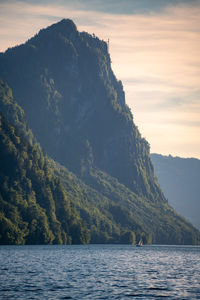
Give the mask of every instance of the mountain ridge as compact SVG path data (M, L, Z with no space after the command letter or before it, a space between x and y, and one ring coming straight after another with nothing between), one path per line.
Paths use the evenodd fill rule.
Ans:
M180 244L199 243L200 239L200 232L175 212L168 204L153 172L153 166L150 159L148 142L142 137L133 121L133 117L126 103L122 83L117 80L111 68L111 62L106 43L87 33L79 33L74 23L69 20L65 20L40 31L36 36L30 39L24 44L8 50L0 55L0 75L12 88L14 97L18 102L18 106L24 110L27 121L26 129L22 127L26 136L26 130L31 129L36 143L39 142L42 148L51 158L47 158L49 167L61 182L65 193L70 197L70 204L74 209L75 219L79 218L79 225L84 223L83 230L86 234L82 242L89 240L86 232L90 232L91 242L124 242L131 243L142 237L146 243L176 243ZM8 113L2 100L1 105L3 112Z

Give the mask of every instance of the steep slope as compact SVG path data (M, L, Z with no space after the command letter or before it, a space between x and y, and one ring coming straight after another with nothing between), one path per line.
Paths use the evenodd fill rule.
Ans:
M89 232L75 211L72 212L70 203L62 184L59 179L54 176L39 148L36 146L31 146L17 128L8 123L0 112L0 179L1 183L0 188L0 244L40 244L63 243L84 243L89 241Z
M1 74L11 86L18 104L13 100L11 92L6 84L0 82L2 99L0 103L0 108L3 113L2 143L5 165L1 176L5 181L8 176L11 188L15 187L15 181L19 182L20 189L16 193L21 191L20 198L26 203L26 188L23 184L23 173L28 174L28 161L33 159L29 155L29 148L31 153L36 149L35 165L40 169L32 176L37 179L38 186L42 183L43 194L39 193L34 200L45 212L47 223L54 237L49 242L88 242L90 238L93 243L123 242L130 243L142 237L145 242L176 244L200 244L200 232L175 212L168 204L158 184L153 172L153 167L150 159L148 143L142 138L135 125L130 111L125 103L124 94L121 82L117 81L111 69L109 56L106 43L86 33L79 33L71 20L63 20L58 23L40 31L36 36L23 45L8 50L0 55L0 69ZM16 164L12 166L14 170L19 169L17 178L7 175L6 165L10 165L5 156L9 149L4 141L14 142L12 157ZM44 156L29 127L30 127L46 153L55 160L45 157L45 165L40 163ZM55 234L51 220L58 221L61 234ZM1 199L8 203L12 198L9 190ZM67 200L67 211L61 208L66 205L60 203L60 197ZM50 171L53 183L49 186L47 175ZM52 213L48 207L58 207L60 208ZM56 196L55 190L59 185L60 196ZM30 223L19 214L23 222ZM16 144L19 139L23 141L22 145ZM46 193L51 196L44 201ZM67 236L66 240L62 238L64 232ZM8 218L3 210L3 218ZM32 177L31 173L28 179L32 182ZM27 118L28 126L25 121L25 113ZM65 230L66 221L69 227ZM18 211L18 201L15 206ZM48 172L43 169L48 167ZM42 207L43 200L46 204Z
M89 241L93 243L133 243L142 236L145 242L151 242L151 234L149 230L145 230L145 222L141 223L135 215L129 212L125 206L118 200L118 204L97 191L90 188L84 184L65 168L57 164L52 160L44 156L40 147L26 123L25 115L23 110L16 102L13 98L11 90L5 82L0 79L0 152L1 159L0 164L0 244L19 244L76 243L88 243ZM118 186L119 182L114 184ZM106 194L110 196L111 192ZM135 201L138 198L134 196ZM127 197L123 197L125 201Z
M99 226L103 232L103 239L98 239L101 243L110 242L130 243L133 234L138 242L142 238L144 243L165 244L199 244L200 240L200 232L196 229L188 222L184 218L179 215L169 206L167 202L148 202L144 199L139 197L126 187L118 182L118 180L98 170L92 170L90 175L93 181L94 190L79 182L86 195L90 198L88 202L80 202L75 204L76 207L80 212L81 217L85 220L92 220L96 209L109 219L111 220L112 224L116 224L120 231L120 237L116 231L114 235L115 238L109 240L107 233L104 232L107 226L104 222ZM57 168L56 172L62 180L65 186L67 176L66 169L60 168L62 169Z
M168 200L171 206L173 207L181 214L191 222L198 228L200 229L200 218L199 214L200 210L200 188L199 184L200 166L200 160L192 158L184 158L168 156L165 156L157 154L151 154L152 161L154 165L155 171L162 189Z
M22 244L26 243L30 244L73 243L87 243L90 241L94 243L119 242L131 243L135 241L135 233L137 228L138 239L142 235L146 238L144 231L141 226L129 218L126 223L121 224L119 219L118 225L107 208L110 206L114 207L114 202L86 186L64 167L59 166L52 160L44 156L40 147L26 123L25 115L23 110L16 102L13 98L11 89L0 77L0 183L0 244ZM121 207L122 213L128 215L125 208ZM64 185L61 181L63 176Z
M111 69L111 63L106 43L91 35L78 32L74 23L69 20L63 20L58 23L40 31L37 35L24 44L8 50L0 55L0 67L2 76L12 88L16 99L26 112L29 125L44 149L50 156L83 178L92 165L116 178L136 193L147 198L151 201L166 201L154 177L152 165L149 156L149 146L146 140L142 138L137 128L134 124L132 115L126 104L122 83L116 79Z
M87 186L65 168L57 164L52 160L44 156L38 143L27 126L24 112L13 98L11 89L0 79L0 110L10 121L9 123L1 113L0 132L0 179L1 183L0 190L0 244L20 244L27 243L31 244L46 243L99 243L133 243L142 237L145 243L167 243L198 243L198 232L173 212L166 203L148 203L121 184L115 179L106 174L95 169L91 169L89 180L93 182L94 189Z

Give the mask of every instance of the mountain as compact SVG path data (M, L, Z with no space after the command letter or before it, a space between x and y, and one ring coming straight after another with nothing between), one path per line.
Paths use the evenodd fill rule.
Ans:
M13 98L11 90L5 82L0 79L0 153L1 157L0 166L0 178L1 182L0 189L0 244L26 244L77 243L91 243L122 242L130 243L135 242L135 232L140 239L141 234L147 240L146 235L142 227L134 220L132 215L125 208L92 189L87 186L65 168L57 164L52 160L43 154L41 148L30 129L28 128L24 111ZM118 217L114 215L117 210L121 213L123 217ZM125 214L127 220L122 219ZM130 225L132 230L129 229Z
M154 165L155 171L156 174L161 187L164 193L168 199L171 206L182 215L198 228L200 229L200 219L199 215L200 207L200 188L199 184L200 164L200 160L193 158L183 158L170 156L165 156L157 154L151 154L151 158Z
M0 62L1 76L9 85L12 89L15 97L26 113L28 123L43 148L53 159L66 166L73 172L84 177L89 167L94 166L114 177L133 191L153 201L161 198L164 202L164 197L154 178L152 165L149 156L149 146L146 140L142 138L137 128L134 124L132 115L126 104L122 83L116 79L111 69L110 57L107 48L107 44L97 38L86 33L79 33L71 20L63 20L43 30L37 35L24 44L8 50L0 55Z
M0 55L0 74L12 89L15 101L5 100L5 90L11 92L6 84L2 84L2 98L0 107L4 118L26 138L29 145L37 146L49 169L55 181L60 182L61 189L68 199L72 212L71 216L79 225L79 242L105 243L112 242L118 243L123 242L129 243L142 238L147 243L188 244L200 244L200 233L188 222L174 211L168 204L160 188L155 176L149 153L149 144L141 135L133 121L133 117L125 102L125 97L121 81L117 80L111 68L111 62L106 43L95 36L84 32L78 32L74 23L70 20L63 20L43 30L24 44L10 49ZM60 205L59 197L55 196L52 191L52 206ZM46 210L46 216L50 227L51 214L45 203L42 208ZM64 211L61 220L55 211L55 216L61 227L65 222ZM8 101L18 117L13 118L13 114L8 115ZM3 200L9 202L12 195L8 194ZM20 157L21 150L15 145L18 150L16 157ZM83 227L83 238L80 240L80 231ZM43 188L45 185L45 173L38 172L44 176ZM55 234L52 242L57 242ZM5 173L1 176L9 177ZM67 233L71 236L69 228ZM7 145L2 144L2 148Z

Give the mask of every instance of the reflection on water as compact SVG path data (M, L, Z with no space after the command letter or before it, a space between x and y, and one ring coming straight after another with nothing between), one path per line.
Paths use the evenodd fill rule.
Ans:
M0 246L0 299L132 299L159 299L163 298L170 299L200 299L200 247L184 246L146 246L139 248L133 246L119 245L82 245L78 246Z

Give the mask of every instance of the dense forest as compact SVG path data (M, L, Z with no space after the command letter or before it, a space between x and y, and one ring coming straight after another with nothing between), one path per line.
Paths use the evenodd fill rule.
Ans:
M0 244L20 244L73 243L85 243L89 242L89 232L78 215L72 208L63 186L58 178L54 176L52 171L49 167L47 158L43 154L40 147L33 138L31 131L27 131L29 139L21 132L26 132L26 128L23 111L12 98L12 93L8 86L0 80L1 111L6 111L19 126L14 126L9 123L1 112L0 116L0 179L1 183L0 188ZM19 129L21 124L21 130Z
M0 80L1 144L0 149L1 153L0 174L1 178L0 195L0 219L1 225L0 244L102 243L134 243L142 238L145 243L178 244L200 244L200 232L170 207L156 179L150 157L148 142L142 137L134 123L132 114L126 104L122 83L117 80L111 68L111 62L106 43L93 35L78 32L74 23L70 20L63 20L43 30L24 44L10 49L0 55L0 75L4 80Z

